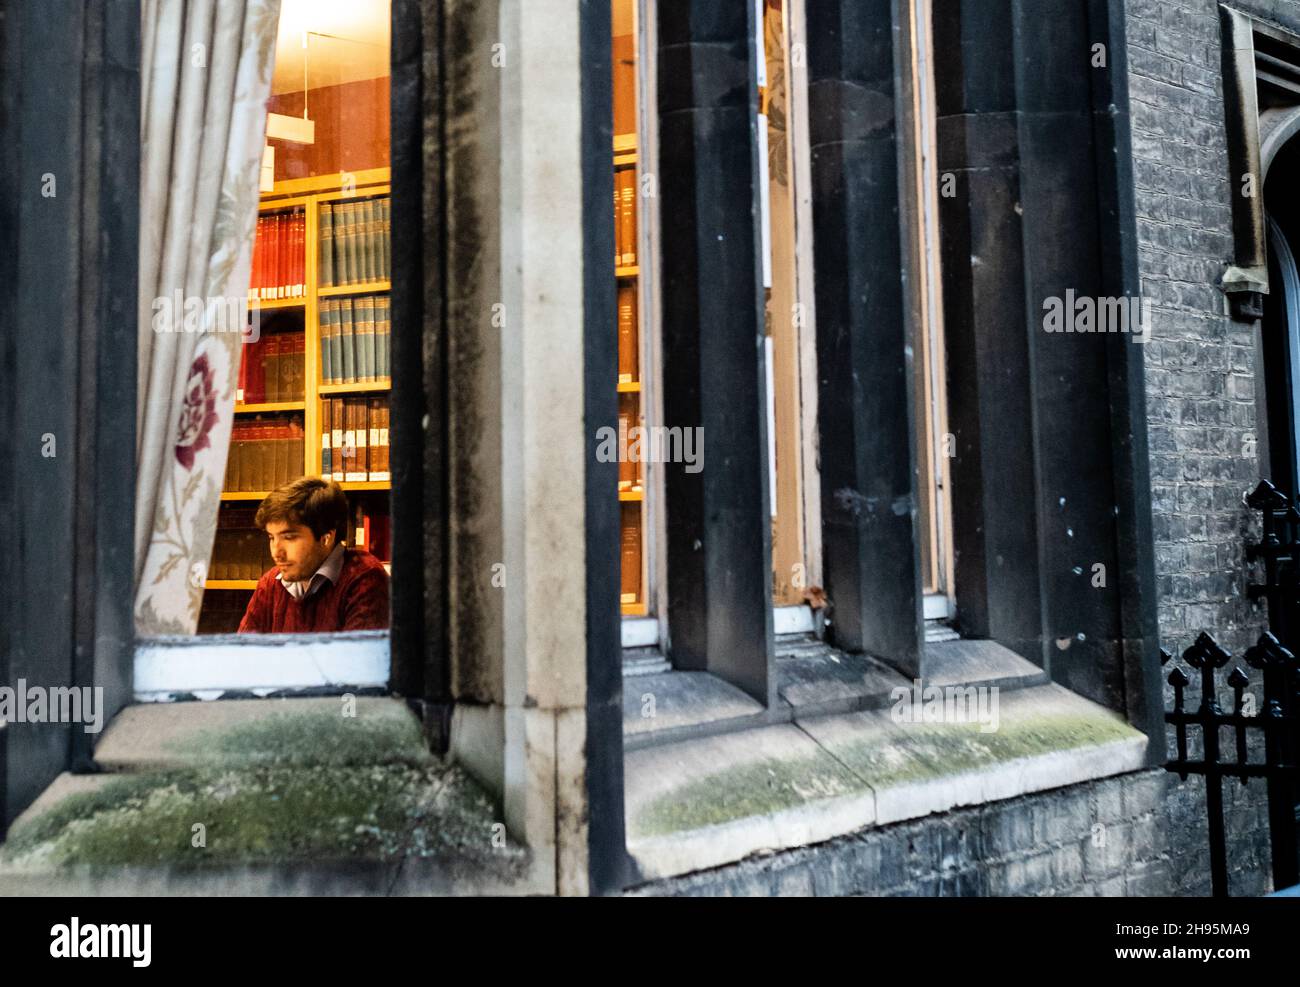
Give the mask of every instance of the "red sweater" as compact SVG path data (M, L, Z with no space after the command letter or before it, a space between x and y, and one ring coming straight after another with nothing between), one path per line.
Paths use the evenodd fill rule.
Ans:
M387 628L389 620L389 577L381 562L368 552L347 548L338 582L326 584L300 602L293 597L277 577L278 570L273 568L261 577L238 629L240 633L304 633Z

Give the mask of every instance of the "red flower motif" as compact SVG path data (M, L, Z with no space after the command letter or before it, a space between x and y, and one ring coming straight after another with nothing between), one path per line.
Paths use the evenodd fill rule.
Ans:
M215 410L216 396L213 372L209 365L206 354L202 354L194 360L189 372L179 424L179 434L175 452L178 462L188 470L192 469L197 453L210 446L208 435L219 419Z

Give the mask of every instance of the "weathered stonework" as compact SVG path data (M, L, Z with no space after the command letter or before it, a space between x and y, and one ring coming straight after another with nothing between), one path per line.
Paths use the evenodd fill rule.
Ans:
M769 856L752 857L738 864L632 888L633 895L1001 896L1012 895L1133 896L1168 893L1169 847L1160 807L1167 781L1163 772L1147 771L933 816L916 821L867 830L820 844Z

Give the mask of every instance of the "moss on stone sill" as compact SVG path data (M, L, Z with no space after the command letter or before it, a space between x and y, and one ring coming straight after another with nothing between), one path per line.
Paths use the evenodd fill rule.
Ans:
M0 866L18 871L139 866L203 869L217 866L355 859L389 861L408 856L503 854L492 844L497 813L491 799L462 771L431 756L423 746L415 721L402 717L345 717L320 712L278 715L193 737L172 748L186 753L183 767L119 776L95 791L72 795L13 832L0 850ZM196 824L202 825L206 846L194 847Z
M891 743L883 733L873 731L868 739L834 750L849 771L828 756L784 761L772 759L741 765L694 780L656 798L629 820L629 835L635 838L660 836L775 812L801 805L813 798L825 798L912 782L923 782L1024 757L1135 738L1141 735L1118 719L1100 715L1026 717L1015 721L1003 720L997 732L981 733L978 723L933 723L899 724L894 728L903 733L903 740Z
M655 799L631 820L629 836L650 837L722 823L745 817L765 815L821 798L832 798L863 790L864 786L829 756L788 760L767 759L737 767L688 784Z

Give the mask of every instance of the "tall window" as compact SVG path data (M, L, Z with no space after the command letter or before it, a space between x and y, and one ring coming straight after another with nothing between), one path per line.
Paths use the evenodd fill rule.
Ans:
M761 188L764 192L763 229L770 492L772 519L772 601L777 610L776 632L812 629L811 614L802 608L820 582L820 528L816 464L811 440L816 421L816 381L811 250L811 202L807 179L808 151L806 77L801 59L802 4L788 0L766 0L761 5L761 37L759 69L760 118L758 127Z
M915 0L910 5L912 43L910 64L912 109L908 139L912 167L906 170L917 205L917 221L907 241L916 275L911 302L919 339L914 354L917 435L918 507L924 604L929 636L949 636L940 626L952 616L952 527L948 462L954 451L947 423L946 380L941 292L938 210L939 178L936 165L936 119L928 0Z
M664 522L655 508L659 483L658 464L642 457L649 448L645 430L654 426L658 416L655 285L656 255L654 173L647 163L654 160L655 142L653 84L653 0L612 0L613 146L615 245L614 267L617 286L617 381L620 448L631 454L621 458L617 494L620 505L621 611L624 617L623 642L628 647L656 645L659 640L657 594L661 581L656 566L657 526Z
M259 503L274 489L305 475L340 482L348 501L347 547L370 553L390 568L392 538L388 454L390 366L389 3L385 0L343 5L283 0L267 119L259 208L249 290L256 328L244 345L236 395L235 420L199 628L200 634L237 631L259 578L273 567L267 534L253 523Z

